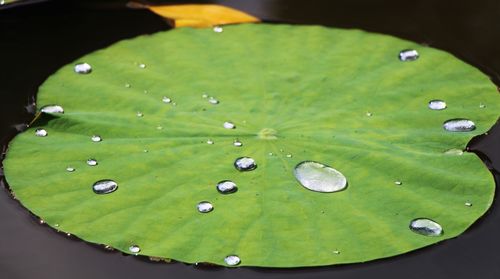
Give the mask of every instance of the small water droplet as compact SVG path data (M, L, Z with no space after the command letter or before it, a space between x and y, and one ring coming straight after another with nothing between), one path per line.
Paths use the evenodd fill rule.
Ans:
M131 86L131 84L127 83L125 85L126 88L130 88Z
M339 250L335 250L331 252L333 252L333 254L339 255L340 253L340 251Z
M35 135L39 137L45 137L49 134L48 133L45 129L36 129L35 131Z
M234 163L235 168L240 171L249 171L254 170L257 166L257 165L254 159L249 157L239 157L241 158L237 158Z
M74 66L74 71L79 74L87 74L91 73L92 69L92 67L87 63L79 63Z
M142 91L146 94L149 93L148 90L146 90Z
M480 103L479 106L479 108L484 109L482 108L486 108L486 105L482 103Z
M238 147L242 147L243 145L243 143L238 140L235 140L233 143L234 146Z
M292 158L294 156L291 154L287 154L286 157L288 158Z
M395 181L394 184L398 185L402 185L402 182L400 181Z
M62 106L56 105L46 105L40 109L41 112L46 113L57 113L61 114L64 113L64 110Z
M214 32L218 33L222 33L223 31L223 27L221 26L214 26L213 29Z
M144 116L142 112L138 112L136 113L137 117L143 117Z
M163 95L162 102L167 103L171 103L171 98L164 96Z
M98 135L93 135L91 138L92 141L95 142L101 142L102 140L102 138Z
M472 206L472 203L468 201L466 203L465 201L465 206L470 207Z
M269 156L273 156L274 154L271 152L268 153Z
M87 161L87 165L91 166L95 166L99 163L94 159L88 159Z
M201 213L206 213L211 212L214 208L212 204L210 202L206 201L203 201L197 204L197 210Z
M301 185L310 190L318 192L337 192L343 190L347 187L347 182L346 178L342 173L335 169L318 162L310 161L305 161L300 163L295 167L294 172L295 177L299 181Z
M129 247L129 251L135 254L139 253L141 250L141 248L137 245L132 245Z
M462 149L458 149L452 148L454 149L450 149L444 152L444 154L449 155L463 155L464 151Z
M475 130L476 127L474 122L470 120L466 119L462 119L458 118L459 119L452 119L445 122L444 121L443 128L446 130L452 132L466 132Z
M71 237L71 233L66 233L66 236Z
M419 55L417 51L412 49L406 49L399 52L399 59L402 61L413 61L418 59L419 57Z
M39 224L45 224L45 221L43 219L39 219Z
M157 128L157 130L162 130L163 128L163 127L159 125L155 128Z
M219 101L216 99L212 97L211 96L208 100L209 103L214 105L219 104Z
M174 103L173 101L172 106L176 106L177 105L175 101Z
M117 190L118 186L118 185L115 181L108 179L103 179L105 180L100 180L94 183L92 187L95 194L108 194L113 192Z
M146 68L146 64L142 63L138 65L140 67L138 68L145 69Z
M202 94L202 98L208 98L208 95L206 94Z
M214 144L214 141L210 139L208 139L206 143L210 145Z
M438 99L429 101L428 106L431 110L442 110L447 108L447 106L446 102L442 100L436 100Z
M371 117L373 114L374 113L368 112L367 111L366 116Z
M218 183L216 186L218 192L224 194L228 194L233 193L237 191L237 185L232 181L228 180L224 180L219 182Z
M55 223L57 224L54 224L55 227L59 227L59 224Z
M422 235L429 236L439 236L443 234L443 230L440 224L430 219L424 218L419 218L411 221L410 225L410 229L414 232Z
M224 122L223 127L227 129L234 129L237 127L231 122Z
M146 149L143 150L144 153L148 153L149 151Z
M66 169L67 172L74 172L76 169L70 166L69 165Z
M231 266L235 266L240 264L241 262L240 258L238 256L234 255L227 255L224 260L227 265Z

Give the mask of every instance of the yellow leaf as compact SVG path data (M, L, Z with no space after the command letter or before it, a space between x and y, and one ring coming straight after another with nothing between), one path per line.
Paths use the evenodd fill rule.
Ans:
M238 23L258 22L261 21L257 18L241 11L231 8L219 5L209 4L187 4L183 5L161 5L147 6L151 11L163 17L168 19L174 23L174 27L188 26L195 27L209 27L219 25Z

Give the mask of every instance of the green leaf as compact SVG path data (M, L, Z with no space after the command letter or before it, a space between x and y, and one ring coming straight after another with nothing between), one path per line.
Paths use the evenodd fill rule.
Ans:
M287 267L312 266L360 262L402 254L459 235L487 211L492 202L494 191L493 177L475 154L461 152L472 137L487 131L496 121L500 110L499 97L489 79L477 70L442 51L384 35L314 26L248 24L226 27L219 33L209 29L183 28L120 42L106 49L94 52L62 68L43 84L38 95L38 106L57 104L64 108L64 114L44 115L11 143L5 162L6 177L14 193L25 206L52 226L90 242L106 244L128 253L131 245L140 246L139 254L173 259L189 263L208 262L223 265L226 255L237 255L245 266ZM304 161L314 161L332 167L347 179L347 189L332 193L314 192L303 187L294 176L294 167ZM440 224L445 232L439 236L424 236L409 229L410 222L417 218L428 218ZM471 132L449 132L443 129L444 121L463 117L474 121L477 128ZM110 179L119 184L115 192L96 195L92 188L95 181ZM234 165L235 159L246 156L255 159L258 168L250 171L237 171ZM233 180L239 191L222 195L216 188L217 182ZM421 56L415 61L400 61L397 56L402 49L416 49ZM74 64L87 62L93 67L90 74L75 74ZM428 102L434 99L446 100L447 109L429 110ZM197 204L202 201L210 201L215 208L209 213L198 213ZM38 127L47 130L47 137L34 136ZM85 164L88 158L95 158L99 165L91 167ZM236 129L225 129L222 124L227 121L234 122ZM214 97L220 103L212 104L202 94ZM92 135L102 136L102 142L92 142ZM241 141L242 147L233 146L235 140ZM171 99L170 103L162 102L164 96ZM65 171L68 166L75 168L74 172ZM447 150L458 149L458 155Z

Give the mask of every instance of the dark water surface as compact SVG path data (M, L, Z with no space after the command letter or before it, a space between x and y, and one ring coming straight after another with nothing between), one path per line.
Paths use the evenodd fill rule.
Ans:
M490 211L463 235L440 244L404 255L362 264L303 269L219 268L198 268L180 263L170 264L153 263L115 252L108 252L81 241L56 233L36 220L1 187L0 192L0 278L12 279L23 278L254 278L500 278L500 207L497 199ZM123 39L168 29L162 19L144 10L129 10L124 8L124 1L65 1L64 0L0 10L0 140L2 145L16 134L15 125L29 122L32 118L30 103L40 84L57 69L83 55ZM390 34L446 50L477 67L490 76L500 86L500 1L434 1L326 0L322 1L278 0L236 0L232 1L212 1L242 9L266 20L362 29L374 32ZM491 169L500 170L500 125L497 124L487 137L477 138L470 143L471 150L478 151ZM496 175L496 182L500 181L500 175Z

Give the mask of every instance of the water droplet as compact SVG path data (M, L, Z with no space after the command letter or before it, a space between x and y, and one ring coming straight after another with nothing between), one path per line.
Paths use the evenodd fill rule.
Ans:
M291 154L287 154L286 157L288 158L292 158L294 156Z
M331 252L334 254L339 255L340 253L340 251L339 250L335 250Z
M141 248L137 245L132 245L129 247L129 251L135 254L139 253L141 250Z
M146 67L146 65L142 63L138 65L140 67L138 68L145 69Z
M443 234L443 230L441 226L441 225L434 221L426 218L419 218L411 221L410 225L410 229L414 232L422 235L429 236L439 236Z
M98 135L93 135L91 138L92 141L95 142L101 142L102 140L102 138Z
M465 201L465 206L470 207L472 206L472 203L468 201L466 203Z
M45 137L49 134L48 133L45 129L36 129L35 134L36 136L41 137Z
M131 86L131 84L127 83L125 85L126 88L130 88Z
M71 237L71 233L66 233L66 236Z
M241 147L243 145L242 142L238 141L240 140L235 140L233 143L233 145L237 147Z
M162 99L162 102L167 103L171 103L171 99L168 97L164 96Z
M231 122L224 122L223 127L227 129L234 129L237 127Z
M226 257L225 258L224 260L227 265L231 266L235 266L240 264L241 262L240 258L238 256L234 255L230 255Z
M155 128L157 128L157 130L162 130L163 128L163 127L159 125Z
M441 100L432 100L428 102L428 107L433 110L442 110L448 107L445 101Z
M148 93L148 90L146 90L142 91L146 94Z
M88 159L87 161L87 165L91 166L95 166L99 163L94 159Z
M5 4L5 0L0 0L0 5L4 5Z
M92 67L87 63L79 63L74 66L74 71L79 74L87 74L91 73L92 69Z
M212 97L210 97L208 101L209 103L214 105L219 104L219 101L216 99Z
M39 224L45 224L45 221L43 219L39 219Z
M208 98L208 95L206 94L202 94L202 98Z
M366 116L371 117L373 114L374 113L368 112L367 111Z
M226 194L233 193L237 191L237 186L233 181L227 180L223 180L218 183L216 187L219 193Z
M47 105L43 107L42 107L40 111L44 113L57 113L61 114L64 113L64 110L62 106L56 105Z
M206 201L203 201L197 204L197 208L200 213L206 213L211 212L214 208L212 204L210 202Z
M144 153L148 153L149 151L146 149L143 150Z
M214 32L218 33L222 33L223 31L223 27L221 26L214 26L213 29Z
M271 152L268 153L269 156L273 156L274 154Z
M54 224L55 227L59 227L59 224L55 223L57 224Z
M400 181L395 181L394 184L398 185L402 185L402 182Z
M210 145L214 144L214 141L210 139L208 139L206 143Z
M241 158L237 158L234 163L235 168L240 171L249 171L254 170L257 166L257 165L254 159L249 157L239 157Z
M103 179L105 180L100 180L94 183L92 188L93 188L94 193L99 194L108 194L113 192L117 190L118 186L118 185L115 181L107 179Z
M462 149L458 149L452 148L454 149L450 149L444 152L444 154L449 155L463 155L464 151Z
M137 117L143 117L144 116L142 112L137 112L136 116L137 114Z
M177 105L176 102L173 102L172 105L175 106Z
M294 172L295 177L299 181L301 185L310 190L320 192L335 192L343 190L347 187L347 181L345 176L340 172L333 168L317 162L311 161L305 161L300 163L295 167Z
M412 49L406 49L399 52L399 59L402 61L413 61L418 59L419 57L419 55L417 51Z
M74 172L76 169L70 166L69 165L66 169L67 172Z
M484 109L482 108L486 108L486 105L482 103L480 103L479 106L479 108Z
M473 131L476 127L474 122L470 120L466 119L452 119L447 121L443 124L443 128L448 131L453 132L464 132Z

